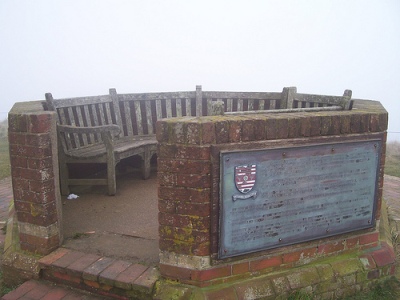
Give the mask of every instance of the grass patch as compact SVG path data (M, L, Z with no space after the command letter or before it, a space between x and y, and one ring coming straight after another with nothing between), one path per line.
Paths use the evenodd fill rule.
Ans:
M7 139L3 138L0 137L0 180L10 176L10 165L9 148L9 144Z
M10 176L10 161L9 152L8 133L7 135L8 127L8 121L6 120L1 122L0 123L0 180Z
M395 141L397 142L391 142L387 143L386 153L385 170L385 174L387 174L393 176L400 177L400 142Z
M394 300L399 299L400 293L400 283L395 277L388 279L383 282L376 285L372 287L370 291L366 292L361 292L354 296L348 297L343 298L343 300L378 300L376 299L383 300Z

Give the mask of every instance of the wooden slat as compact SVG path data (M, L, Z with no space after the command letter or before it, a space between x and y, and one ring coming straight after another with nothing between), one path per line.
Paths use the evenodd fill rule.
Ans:
M153 124L153 120L151 108L151 101L146 101L145 104L145 112L147 124L148 131L147 134L154 134Z
M217 99L219 98L226 99L230 98L235 99L239 98L244 99L261 99L265 100L280 99L281 97L281 92L240 92L218 91L203 91L203 97L208 98L213 98Z
M228 98L226 101L226 106L225 111L230 112L232 112L233 104L233 100L232 98Z
M85 116L86 115L82 114L82 108L83 107L79 106L77 107L76 108L77 116L78 118L80 128L85 126L85 120L84 122ZM82 134L81 136L82 138L83 146L87 146L88 145L88 141L87 134Z
M171 118L172 116L172 110L171 99L165 99L166 111L166 116L167 118Z
M238 99L237 102L237 111L243 111L243 99Z
M177 98L175 103L176 103L176 115L177 117L181 117L183 116L182 113L182 108L181 99L179 98Z
M258 110L264 110L265 100L259 100L259 103Z
M93 125L90 116L88 105L84 105L83 108L86 121L88 126L92 126ZM89 141L87 142L94 143L95 139L94 141L94 134L89 134Z
M131 115L129 102L128 101L124 101L123 106L124 104L124 116L126 123L126 130L127 136L133 136L133 129Z
M163 118L162 113L162 103L160 99L157 99L156 102L156 112L157 120L159 120Z
M106 112L107 124L113 124L112 116L111 111L112 103L105 103Z
M135 101L134 104L135 113L136 119L136 123L138 134L139 135L143 135L142 118L142 114L141 110L140 101Z
M276 100L270 100L270 110L276 109Z
M90 105L93 117L93 122L94 124L92 125L96 126L99 126L100 124L98 117L98 112L96 106L96 105L91 104L93 105ZM101 135L96 133L95 135L96 141L101 141Z
M191 116L191 99L189 98L185 98L186 108L186 116Z
M100 105L97 105L99 112L99 114L101 125L106 125L106 121L105 116L104 108L102 104L98 104Z
M74 133L75 134L69 134L69 138L72 139L73 143L71 143L73 148L74 145L75 147L76 148L80 148L80 143L78 134ZM73 109L74 108L71 107L67 108L70 124L67 125L76 126L75 115L74 117Z
M254 99L248 99L248 109L249 111L253 111L254 109Z

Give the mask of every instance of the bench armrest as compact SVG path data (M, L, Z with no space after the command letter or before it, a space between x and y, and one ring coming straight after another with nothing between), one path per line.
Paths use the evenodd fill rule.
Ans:
M58 131L61 132L67 133L86 134L99 134L109 132L113 134L113 136L117 136L121 131L120 127L114 124L112 125L93 126L89 127L80 127L68 125L57 125Z

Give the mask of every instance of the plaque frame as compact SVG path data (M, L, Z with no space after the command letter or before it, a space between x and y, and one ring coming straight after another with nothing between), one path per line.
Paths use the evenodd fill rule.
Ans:
M375 220L379 172L382 144L380 139L355 140L351 140L340 142L320 143L301 145L280 145L267 149L223 150L219 152L220 175L219 200L219 230L218 259L223 259L318 239L375 227ZM264 222L266 215L259 205L280 205L274 202L268 202L271 195L265 188L271 187L271 181L264 186L259 183L260 179L265 182L275 180L275 183L285 184L293 189L297 183L283 183L286 179L285 174L291 170L284 170L280 178L274 178L264 172L263 167L271 167L271 162L279 167L282 161L290 162L299 161L294 169L298 170L305 163L317 165L319 160L325 159L327 164L321 167L326 168L330 164L335 166L328 169L333 172L333 177L323 173L318 167L313 179L319 176L332 177L338 185L326 185L327 189L334 190L331 197L327 204L334 212L337 207L334 203L336 198L340 198L340 204L345 204L347 209L355 209L361 203L364 210L358 212L364 216L350 214L344 215L321 215L321 211L330 213L329 209L319 211L308 202L305 207L309 211L296 214L305 217L301 213L308 214L307 219L313 221L310 234L290 234L291 227L285 223L283 232L276 231L272 233L271 228L272 223ZM246 198L246 194L241 194L234 186L232 176L225 176L233 172L225 170L233 166L251 164L257 165L257 174L252 197ZM363 155L364 163L359 164L368 172L363 177L350 176L352 167L357 163L353 162L345 164L345 176L343 180L334 176L341 169L347 154L354 158L359 155ZM264 218L257 228L246 225L245 219L250 215L246 212L241 215L232 210L234 201L240 208L246 200L250 204L248 209L259 215L248 220L252 224L258 219ZM303 194L303 198L313 196L315 201L321 206L326 195L321 196L312 191L301 190L293 193ZM340 196L342 193L340 187L349 187L348 178L352 178L356 190ZM320 229L321 221L316 218L329 218L327 228ZM335 227L331 224L332 218L341 218L340 225ZM287 211L276 209L274 213L283 217ZM370 189L367 194L360 196L359 194L367 185ZM288 205L293 197L287 197L283 200ZM306 188L308 180L302 180L302 187ZM360 179L366 179L368 183L363 185ZM316 189L321 188L321 182L317 182ZM254 238L257 242L253 243L247 239ZM296 225L296 217L290 221ZM314 210L320 213L317 215L313 214ZM311 161L307 161L307 157L312 157ZM298 201L296 205L301 205L302 201ZM265 235L269 229L271 235ZM236 195L243 196L245 201ZM283 188L278 192L284 192ZM352 196L346 200L346 196ZM310 170L314 170L308 165Z

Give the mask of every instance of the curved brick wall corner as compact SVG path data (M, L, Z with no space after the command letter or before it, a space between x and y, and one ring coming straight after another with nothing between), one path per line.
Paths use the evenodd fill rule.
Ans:
M44 255L59 247L62 241L61 222L61 202L59 192L58 161L56 127L56 117L54 113L44 110L42 102L38 101L16 103L8 114L10 155L15 212L18 222L20 245L21 249L32 253Z
M274 114L234 115L194 118L176 118L160 120L157 124L158 155L159 201L160 266L162 275L182 282L202 286L231 280L256 273L261 273L304 264L328 255L358 251L379 246L379 235L376 228L277 249L226 260L217 260L218 244L218 226L219 210L218 203L220 178L219 156L220 150L239 149L259 149L277 146L304 145L315 143L378 139L383 142L378 179L379 184L375 218L379 220L382 192L386 134L388 119L388 113L378 101L354 100L353 110L347 111L304 112Z

